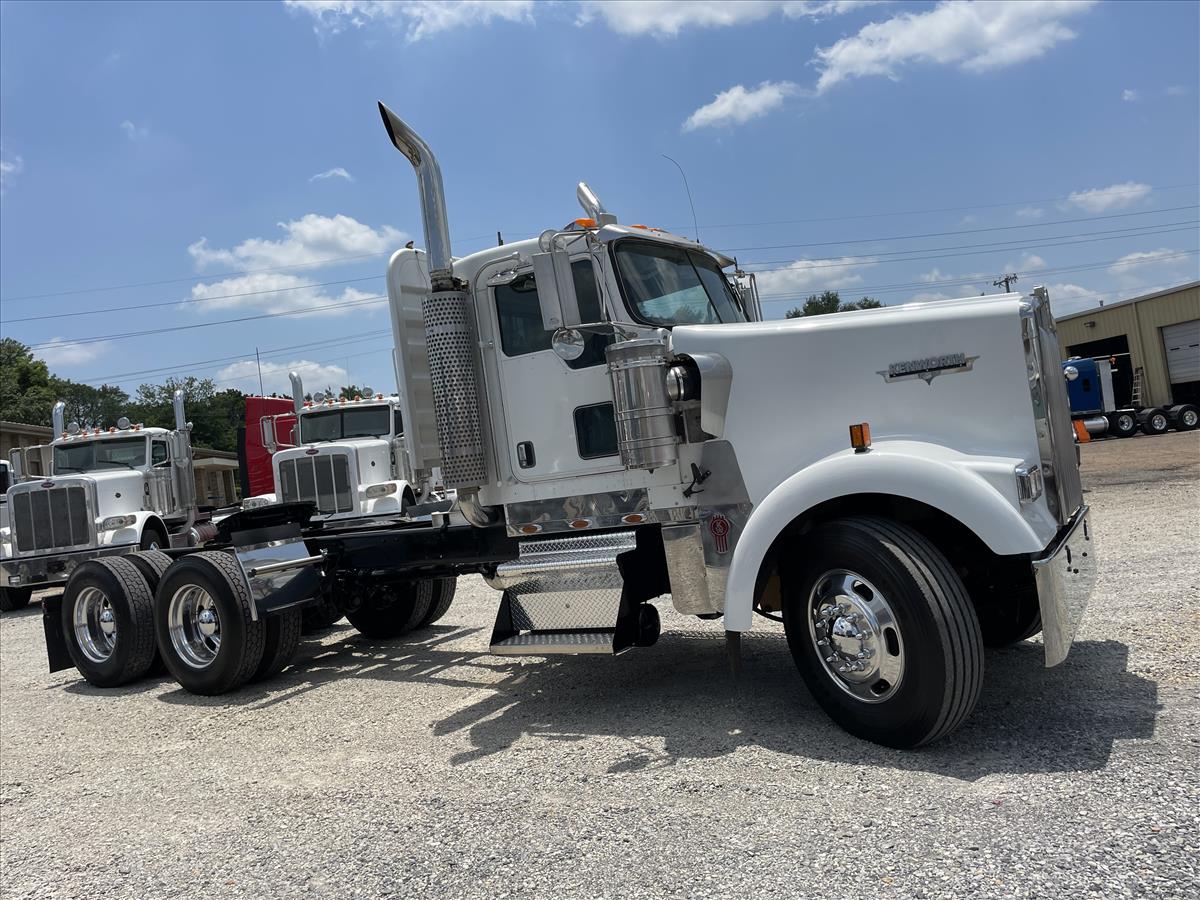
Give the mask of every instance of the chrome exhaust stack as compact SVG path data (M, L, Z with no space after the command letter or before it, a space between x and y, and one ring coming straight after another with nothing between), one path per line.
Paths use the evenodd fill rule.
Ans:
M411 163L415 171L418 183L430 279L434 292L451 289L453 284L451 247L442 177L436 157L422 138L380 101L379 108L384 125L393 144Z
M617 224L618 220L616 216L608 211L595 193L586 182L579 182L577 186L577 200L589 218L591 218L600 226L612 224Z
M65 415L65 402L60 400L55 403L52 410L53 435L52 440L61 438L66 434Z
M186 510L186 519L181 529L181 533L187 535L198 518L197 494L193 459L190 437L191 426L186 419L184 403L184 390L178 389L173 392L173 404L175 428L168 438L171 451L172 473L175 492L175 508Z
M303 383L300 375L295 371L289 372L294 410L298 415L304 407L304 392Z

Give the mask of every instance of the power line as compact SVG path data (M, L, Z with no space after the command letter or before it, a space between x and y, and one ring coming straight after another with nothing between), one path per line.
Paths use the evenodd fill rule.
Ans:
M273 318L308 314L324 310L353 307L383 302L388 298L383 295L362 298L352 301L310 307L304 309L262 314L212 322L198 323L132 332L119 333L78 339L52 341L30 346L29 349L34 351L60 347L87 344L180 331Z
M75 316L102 314L134 310L155 308L271 294L284 293L375 280L385 277L377 274L363 277L277 288L202 297L194 297L115 307L103 307L66 313L52 314L4 320L9 324L24 322L77 317Z

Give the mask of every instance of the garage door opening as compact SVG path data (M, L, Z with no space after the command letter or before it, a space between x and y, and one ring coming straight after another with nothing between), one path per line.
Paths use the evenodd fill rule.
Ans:
M1200 319L1163 327L1161 331L1173 403L1200 403Z
M1116 408L1126 408L1131 405L1133 381L1133 374L1127 334L1114 337L1071 345L1066 348L1068 356L1075 356L1089 358L1112 358L1113 403Z

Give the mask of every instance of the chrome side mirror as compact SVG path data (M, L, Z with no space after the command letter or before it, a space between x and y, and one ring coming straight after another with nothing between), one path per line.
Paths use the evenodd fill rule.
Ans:
M1066 366L1063 370L1065 378L1069 381L1075 381L1079 376L1079 370L1074 366Z
M553 334L551 343L554 353L565 361L573 361L579 358L584 352L586 348L586 342L584 336L580 331L573 328L559 328Z
M532 254L531 258L544 328L549 331L571 328L583 323L580 315L569 254L564 250L554 250L547 252Z

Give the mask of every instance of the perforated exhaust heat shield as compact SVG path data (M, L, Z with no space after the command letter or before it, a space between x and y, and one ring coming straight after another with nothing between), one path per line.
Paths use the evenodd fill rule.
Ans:
M433 293L422 301L422 313L426 339L444 483L449 487L461 488L484 485L487 477L479 404L484 400L477 379L475 328L467 294L457 291L442 291Z

